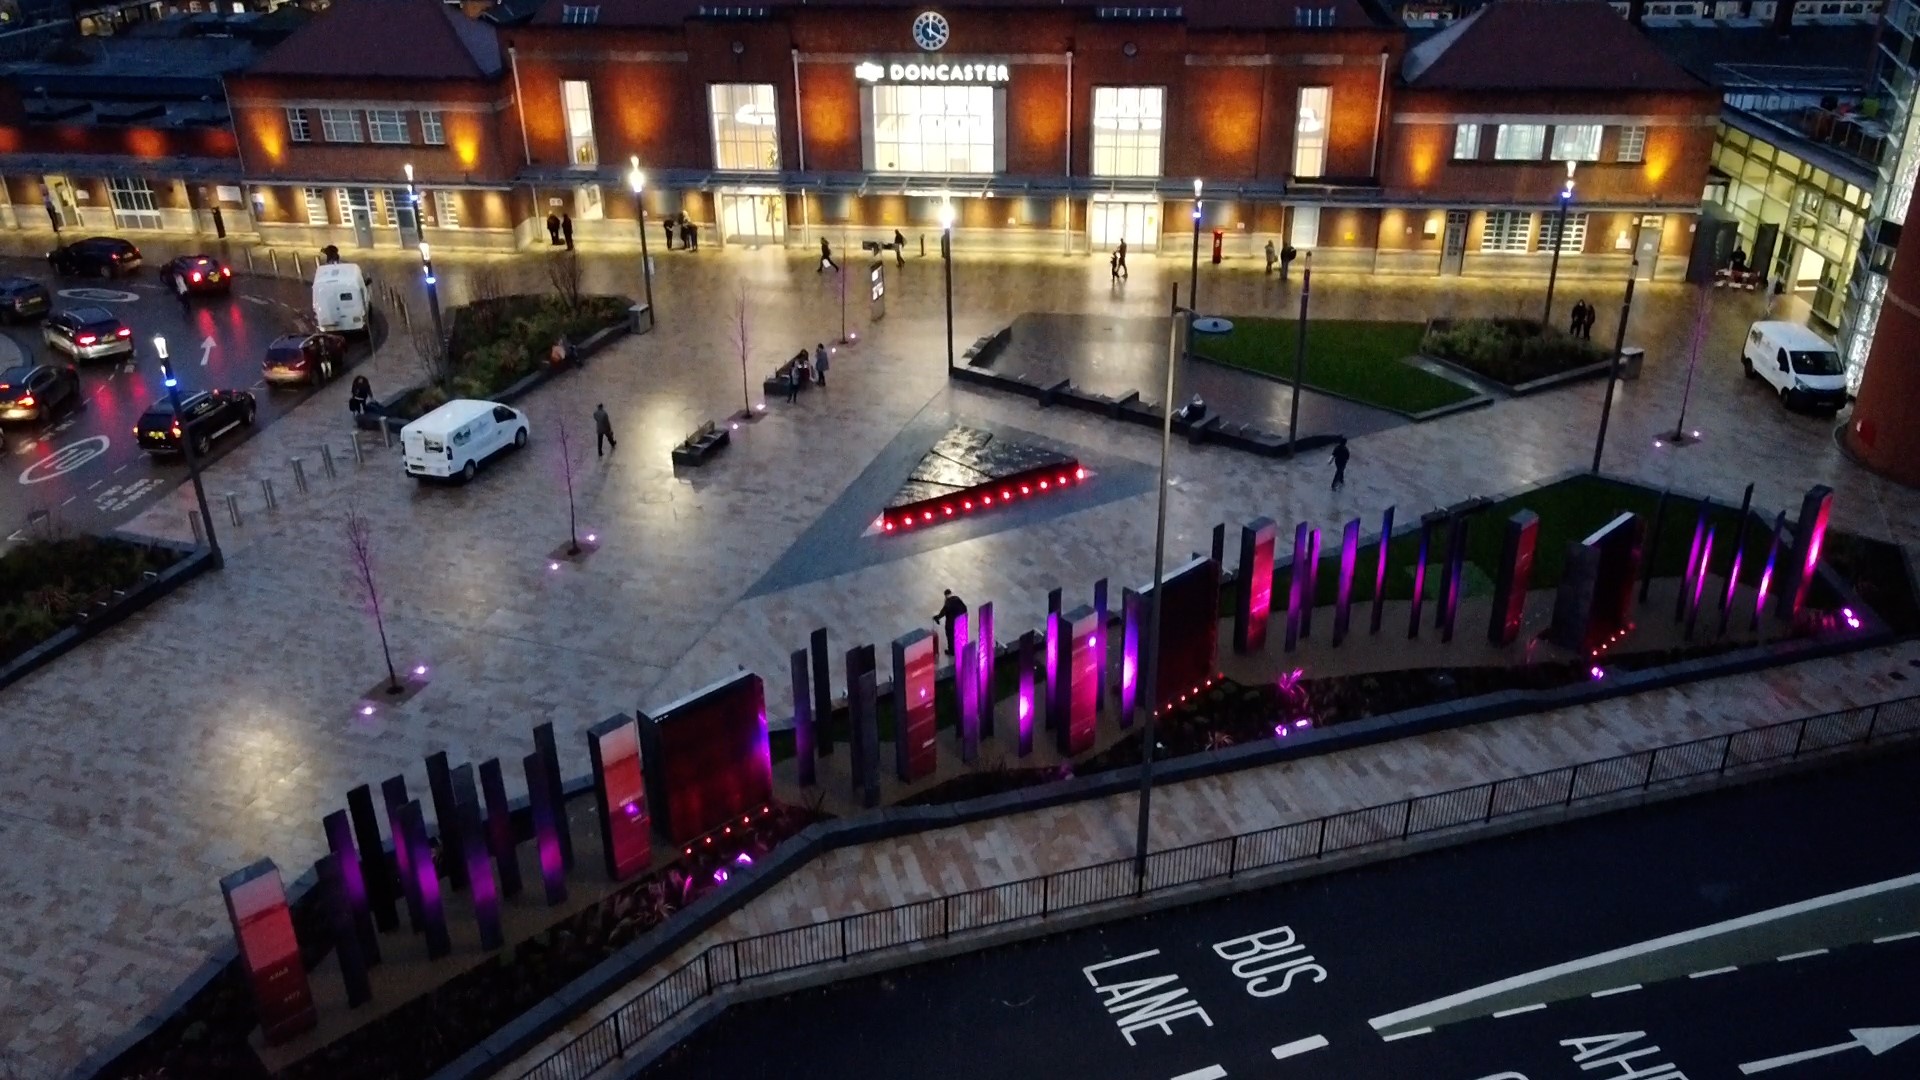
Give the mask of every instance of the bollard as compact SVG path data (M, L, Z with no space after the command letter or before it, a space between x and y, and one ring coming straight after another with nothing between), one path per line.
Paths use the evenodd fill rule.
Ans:
M384 443L387 448L393 447L393 431L388 417L382 416L380 419Z
M271 510L278 509L271 478L261 478L260 483L267 509Z
M337 477L336 467L330 444L322 444L320 448L324 474L331 479Z
M243 249L243 254L245 258L247 271L249 275L253 275L255 271L254 253L251 247Z
M238 507L236 493L228 492L223 495L228 510L231 523L236 527L242 526L242 518Z
M304 280L304 274L302 268L300 254L296 251L293 255L293 262L294 278Z
M307 482L304 473L303 459L299 457L290 458L297 490L300 493L305 494L308 490Z
M270 276L279 277L278 255L277 251L269 251L270 267Z
M187 514L194 542L196 547L204 546L206 542L204 526L198 510L189 510Z
M361 432L356 428L351 434L351 442L353 453L357 465L364 465L364 449L360 438Z

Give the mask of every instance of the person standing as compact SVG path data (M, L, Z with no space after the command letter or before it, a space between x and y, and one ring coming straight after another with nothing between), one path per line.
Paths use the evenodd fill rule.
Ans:
M574 226L569 212L561 216L561 231L565 247L569 251L573 251L575 247L574 240Z
M1569 335L1578 339L1584 324L1584 301L1577 301L1571 310Z
M661 224L665 236L667 248L670 252L673 248L675 234L674 221L670 218L663 218Z
M1273 240L1269 239L1265 245L1265 272L1271 274L1278 263L1278 258Z
M1581 335L1582 339L1591 340L1591 333L1597 318L1597 308L1582 298L1581 303L1583 309Z
M1335 467L1335 471L1330 490L1341 490L1344 486L1345 478L1344 474L1350 458L1350 452L1345 438L1341 436L1336 443L1330 458Z
M823 237L820 240L820 261L816 268L817 273L831 267L838 272L839 268L832 258L831 246L827 238Z
M560 232L561 221L557 214L550 212L546 219L546 226L550 236L550 242L551 246L557 246L561 243Z
M1127 262L1127 245L1123 236L1119 242L1116 252L1119 272L1122 278L1129 277Z
M949 589L944 589L942 607L934 618L934 622L944 624L945 638L949 655L953 655L956 629L956 619L967 615L968 609L964 601Z
M1110 255L1110 281L1117 285L1120 276L1119 263L1119 256L1117 250Z
M614 437L609 415L603 403L596 405L593 415L596 433L596 457L603 456L605 449L617 449L617 442Z
M787 371L787 391L786 402L791 404L796 402L798 393L806 377L805 352L788 363Z
M698 224L690 220L687 225L687 231L688 245L691 250L697 250L698 246Z
M893 235L893 245L896 256L897 267L904 267L904 255L905 239L902 233L896 228Z
M348 406L350 412L357 415L365 413L371 397L371 391L370 382L365 375L356 375L352 381Z
M814 375L818 386L825 387L829 363L829 352L823 343L817 343L814 353Z

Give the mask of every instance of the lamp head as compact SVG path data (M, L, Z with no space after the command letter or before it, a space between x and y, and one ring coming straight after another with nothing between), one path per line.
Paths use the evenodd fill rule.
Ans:
M644 175L639 167L637 155L631 155L630 160L629 182L633 192L637 196L643 193L644 185Z
M418 245L418 250L423 262L430 262L430 247L427 241L421 240Z
M1194 195L1196 199L1200 198L1203 188L1203 180L1197 177L1193 183Z
M955 216L951 203L943 203L939 212L939 221L943 230L950 230L954 222Z
M411 184L414 180L414 166L410 163L406 163L403 167L407 180Z
M152 340L156 354L159 359L164 360L168 358L168 350L165 336L156 334Z

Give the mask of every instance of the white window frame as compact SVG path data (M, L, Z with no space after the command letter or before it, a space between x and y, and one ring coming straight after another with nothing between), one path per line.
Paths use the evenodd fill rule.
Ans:
M1297 178L1319 178L1325 176L1331 111L1331 88L1327 86L1304 86L1299 88L1297 97L1292 175Z
M410 144L411 140L405 111L394 109L367 109L366 118L370 141L377 144L398 145Z
M1604 126L1597 124L1560 124L1554 126L1551 161L1568 161L1593 162L1599 159Z
M1481 125L1477 123L1456 123L1452 155L1453 160L1477 160L1479 156Z
M1622 163L1639 163L1644 161L1647 130L1645 125L1630 125L1620 128L1619 142L1616 153L1616 161Z
M568 144L569 163L577 167L597 164L597 147L595 141L592 107L592 91L586 80L561 80L561 101Z
M1316 205L1295 205L1292 210L1292 216L1289 224L1288 245L1301 252L1313 251L1317 246L1320 228L1321 208Z
M125 229L146 229L157 230L163 227L154 190L146 177L119 175L106 178L115 227Z
M424 145L444 145L446 141L442 113L437 110L420 110L419 116L422 138Z
M357 208L368 212L370 226L378 224L376 202L372 190L364 187L344 187L335 189L336 199L340 212L341 224L351 228L353 224L352 211Z
M1584 253L1590 215L1584 212L1569 212L1566 216L1565 234L1560 238L1559 251L1563 255ZM1550 253L1553 249L1553 231L1559 215L1557 211L1539 214L1537 251Z
M719 170L766 172L779 170L778 104L774 85L770 83L714 83L709 85L710 130L714 167Z
M288 107L285 110L290 142L305 143L312 141L311 123L304 109Z
M308 226L324 226L330 225L326 208L326 200L324 190L317 187L304 187L303 198Z
M1094 88L1092 126L1092 176L1122 176L1157 177L1162 176L1165 132L1165 88L1160 86L1098 86Z
M384 227L391 228L398 228L398 208L406 204L408 199L408 191L405 187L380 189L385 195L380 201L382 205Z
M1547 126L1543 124L1501 124L1497 127L1495 145L1495 159L1505 161L1536 161L1541 159L1545 146Z
M444 229L460 229L459 204L455 192L446 190L435 190L433 193L436 227Z
M1481 251L1487 253L1525 253L1529 251L1529 242L1532 232L1532 213L1527 211L1505 210L1486 211L1482 232Z
M993 174L999 170L1001 110L995 87L984 85L952 85L882 84L871 87L871 124L872 171L926 175Z
M357 111L352 109L341 109L321 108L322 133L325 141L331 143L359 143L364 141Z

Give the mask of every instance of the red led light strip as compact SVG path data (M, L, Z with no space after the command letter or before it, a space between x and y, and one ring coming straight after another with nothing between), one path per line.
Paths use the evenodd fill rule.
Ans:
M928 528L946 521L1060 491L1089 480L1089 472L1075 461L1062 465L1033 470L954 494L905 506L888 508L880 515L879 526L884 534L907 533Z

